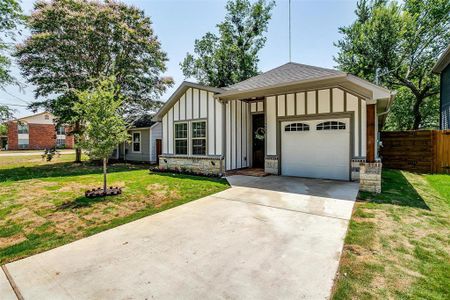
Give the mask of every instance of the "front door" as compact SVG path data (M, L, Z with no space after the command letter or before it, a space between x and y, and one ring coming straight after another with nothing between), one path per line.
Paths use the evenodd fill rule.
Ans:
M252 142L253 140L252 149L253 158L252 161L252 168L264 168L265 148L265 125L264 114L254 114L252 120Z

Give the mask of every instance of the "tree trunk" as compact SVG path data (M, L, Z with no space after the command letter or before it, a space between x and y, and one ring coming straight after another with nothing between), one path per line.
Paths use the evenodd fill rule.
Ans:
M422 117L420 111L420 107L424 99L422 96L418 95L416 95L415 98L416 98L412 111L414 119L413 126L412 130L417 130L421 124L422 120Z
M103 158L103 178L104 176L103 185L103 191L106 196L107 184L107 158Z
M82 152L80 148L76 147L75 152L76 150L76 154L75 161L77 163L81 163L81 158ZM80 128L80 122L76 120L74 132L78 134L79 134ZM77 144L77 141L74 142Z

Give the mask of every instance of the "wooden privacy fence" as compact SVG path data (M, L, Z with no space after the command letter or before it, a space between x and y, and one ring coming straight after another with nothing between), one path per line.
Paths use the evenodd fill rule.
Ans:
M406 170L415 172L430 173L450 173L450 130L419 130L415 131L407 131L381 132L381 136L382 146L380 150L380 154L384 167L389 168Z

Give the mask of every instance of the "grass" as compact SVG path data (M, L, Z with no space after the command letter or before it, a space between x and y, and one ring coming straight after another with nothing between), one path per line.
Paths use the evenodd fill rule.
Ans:
M109 167L108 185L123 186L123 194L118 196L90 199L84 197L85 190L101 186L102 182L101 167L85 161L81 164L73 164L74 155L63 155L50 162L45 162L38 156L27 156L0 157L0 264L2 264L44 251L99 232L182 204L228 188L228 184L222 179L164 173L151 173L145 165L116 164Z
M383 170L382 183L383 190L381 194L360 193L359 197L360 201L356 203L345 241L344 249L332 296L333 299L450 299L450 175L426 175L394 170Z

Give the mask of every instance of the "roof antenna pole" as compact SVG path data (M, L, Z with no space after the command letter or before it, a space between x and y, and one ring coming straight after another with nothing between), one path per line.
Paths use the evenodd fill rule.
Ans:
M291 57L291 0L289 0L289 62L292 62Z

